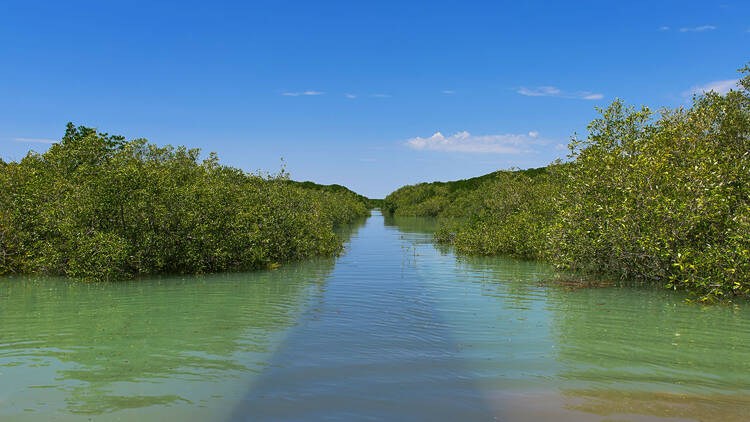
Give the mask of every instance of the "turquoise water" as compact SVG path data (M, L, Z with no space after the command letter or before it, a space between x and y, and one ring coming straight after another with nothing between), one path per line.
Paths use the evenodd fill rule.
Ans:
M587 289L570 289L545 282L555 275L546 265L503 258L461 258L430 243L435 221L423 218L390 219L376 213L369 219L342 232L349 239L345 253L337 259L320 259L260 272L148 279L125 283L85 284L56 279L0 278L0 421L74 420L131 421L357 420L646 421L746 421L750 411L750 306L699 306L683 303L684 297L673 292L624 286Z

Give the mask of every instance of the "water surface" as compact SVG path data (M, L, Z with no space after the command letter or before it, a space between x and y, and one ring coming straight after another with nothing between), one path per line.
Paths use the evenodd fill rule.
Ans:
M337 259L317 259L268 271L188 277L165 277L124 283L84 284L58 279L0 278L0 420L139 420L243 421L248 420L368 420L643 421L745 421L750 411L750 306L690 306L675 292L626 286L575 290L543 283L555 275L547 265L504 258L460 258L430 243L435 221L423 218L385 218L376 212L368 221L341 232L349 239L345 253Z

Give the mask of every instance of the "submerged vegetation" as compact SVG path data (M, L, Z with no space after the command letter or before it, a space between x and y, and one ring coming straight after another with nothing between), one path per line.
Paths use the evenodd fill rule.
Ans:
M483 255L502 254L545 260L561 268L608 274L689 290L705 301L750 293L750 74L750 67L745 67L740 89L723 95L711 92L694 97L691 107L653 111L645 107L634 109L617 100L601 112L601 116L589 125L589 135L585 140L573 139L569 163L552 163L544 170L496 172L479 178L447 183L426 183L401 188L385 198L385 210L398 215L417 215L460 218L443 221L436 235L436 241L454 244L459 253Z
M114 280L159 273L201 273L262 268L317 255L334 255L340 251L343 242L334 234L333 225L369 215L369 200L343 187L291 182L284 170L276 175L248 174L238 169L220 165L214 153L201 161L199 149L159 147L142 139L127 141L123 138L68 124L65 136L43 154L31 152L19 162L0 163L0 274L39 274L62 275L81 280Z

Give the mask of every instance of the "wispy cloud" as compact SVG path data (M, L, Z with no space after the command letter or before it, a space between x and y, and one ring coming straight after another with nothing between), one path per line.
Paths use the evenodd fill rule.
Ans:
M17 138L13 138L13 142L32 143L52 144L58 142L57 140L46 139L34 138L29 138L19 137Z
M376 93L377 94L373 94L370 96L377 98L387 98L392 97L388 94Z
M603 94L591 92L592 91L583 91L572 93L566 92L554 86L539 86L535 88L531 88L522 87L516 90L517 93L525 96L540 97L553 97L575 99L596 100L604 98Z
M546 140L539 138L538 132L530 132L526 134L504 134L475 136L465 131L446 136L438 131L428 138L418 137L409 139L404 143L408 147L417 150L425 150L455 152L517 154L534 152L529 148L533 145L539 145L548 144Z
M302 96L316 96L325 94L325 92L320 91L308 90L307 91L297 92L284 92L280 95L293 97Z
M680 28L679 32L700 32L714 30L716 29L716 27L712 25L702 25L704 26L690 27L686 27Z
M345 97L351 99L357 98L357 96L353 94L347 93L346 95L345 93Z
M604 94L586 92L582 92L580 98L587 100L595 100L604 99Z
M529 89L522 87L517 90L517 93L527 96L557 96L563 93L561 90L553 86L540 86L533 89Z
M724 94L728 93L732 89L737 89L739 79L730 79L728 80L724 80L714 81L707 83L703 85L695 86L688 91L683 92L683 97L689 97L695 94L701 94L712 91L720 94Z
M442 93L445 94L450 95L455 94L455 91L453 90L443 90Z
M666 31L670 30L670 27L668 26L663 26L659 27L659 30L662 31Z

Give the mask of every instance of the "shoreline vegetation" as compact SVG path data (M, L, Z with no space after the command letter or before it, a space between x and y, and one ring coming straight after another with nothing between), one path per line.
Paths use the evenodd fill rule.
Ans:
M0 274L38 274L63 276L82 281L115 281L153 274L192 274L273 268L283 263L315 256L334 256L342 250L343 241L334 233L333 226L369 216L372 205L368 199L341 186L292 181L283 167L279 174L249 174L237 169L219 164L217 156L212 153L204 160L200 160L200 150L150 144L144 139L127 140L69 123L64 137L44 153L30 152L18 162L0 163Z
M713 92L694 96L689 106L655 112L645 107L628 107L619 99L600 111L601 116L590 124L587 139L571 139L569 161L558 161L539 169L498 171L480 177L452 182L436 182L405 186L389 194L383 201L383 210L394 215L439 217L440 223L434 239L439 243L452 244L458 253L470 255L507 255L550 262L560 269L631 279L688 291L702 302L726 301L736 296L750 296L750 65L739 70L745 75L739 82L740 88L723 95Z

